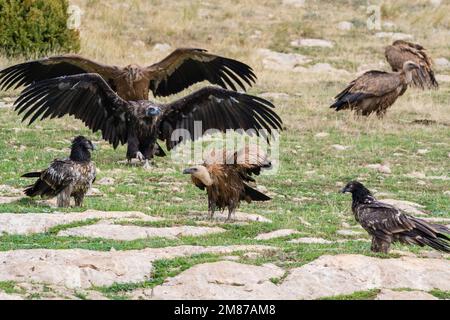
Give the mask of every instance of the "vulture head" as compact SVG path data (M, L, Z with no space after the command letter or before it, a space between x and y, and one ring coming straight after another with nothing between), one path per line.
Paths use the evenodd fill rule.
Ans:
M132 64L127 66L124 69L126 72L128 80L129 83L133 83L138 81L142 79L143 75L140 67L136 65Z
M146 109L145 115L148 117L155 117L161 114L161 112L160 108L156 107L150 107Z
M406 76L406 80L408 84L411 83L413 78L412 73L415 70L417 70L417 74L425 80L425 75L422 70L418 64L412 61L406 61L403 65L403 72L404 72Z
M371 195L371 192L361 183L357 181L351 181L339 192L344 193L352 193L352 195L360 195L362 196Z
M76 161L90 161L91 155L91 151L95 150L96 148L94 144L89 140L83 136L78 136L72 141L70 159Z
M183 174L189 174L193 177L201 181L204 185L209 186L213 184L210 174L205 166L199 165L183 170Z

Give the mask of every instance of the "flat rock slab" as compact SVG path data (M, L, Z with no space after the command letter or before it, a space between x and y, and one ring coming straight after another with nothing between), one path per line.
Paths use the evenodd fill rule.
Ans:
M268 49L259 49L258 53L262 58L262 62L265 69L280 71L280 70L285 71L292 71L296 67L304 64L310 62L310 58L303 55L290 53L284 53L272 51Z
M104 211L88 210L84 212L68 213L53 213L49 214L45 213L32 213L24 214L4 213L0 214L0 233L15 234L29 234L46 232L51 228L57 226L77 222L85 221L89 219L137 219L145 221L157 221L162 220L162 218L149 216L141 212L132 211L128 212L110 211L112 212Z
M23 300L23 299L20 295L14 294L10 294L0 291L0 301L7 300Z
M283 276L286 271L273 265L269 265L257 266L237 263L230 261L220 261L220 262L201 264L193 267L183 272L177 276L169 279L163 284L152 289L143 289L137 290L129 297L135 299L231 299L235 300L250 299L283 299L276 285L269 280L272 278L279 278Z
M159 248L148 248L141 250L117 251L104 252L79 249L68 249L60 250L40 249L18 250L0 252L0 281L31 282L42 283L71 288L88 288L92 286L108 286L114 283L138 282L149 279L152 269L152 262L156 260L173 258L207 253L218 254L231 254L238 251L247 251L256 252L273 251L277 249L269 246L236 245L234 246L216 246L212 247L194 246L183 246Z
M393 40L412 40L413 38L413 36L409 34L394 32L379 32L374 35L378 38L389 38Z
M272 223L272 220L268 219L261 215L241 212L237 211L231 218L232 222L259 222ZM195 216L203 220L209 220L208 213L196 211L192 211L187 214L190 216ZM213 220L220 221L226 221L228 217L228 212L215 212Z
M439 299L430 294L426 292L420 291L395 291L387 289L382 289L375 299L376 300L437 300Z
M0 196L0 204L7 204L15 202L21 199L23 197L10 197Z
M429 291L435 288L446 291L450 289L450 261L445 260L404 257L396 259L382 259L360 255L352 255L344 254L335 256L325 255L310 263L298 268L292 269L279 286L272 283L270 279L279 278L284 274L284 270L272 265L256 266L227 261L197 265L181 273L175 277L167 279L165 283L150 290L136 290L130 297L138 299L288 299L316 299L322 297L328 297L379 288L384 289L392 289L409 288L414 290Z
M91 225L77 227L60 231L57 236L75 236L82 237L101 238L126 241L156 237L175 239L182 236L199 236L224 232L227 230L217 227L180 226L168 227L145 227L129 225L123 225L104 223L98 223Z
M300 233L296 230L290 229L279 229L281 230L276 230L271 232L260 234L254 238L257 240L268 240L276 238L285 237L295 234L296 234Z
M290 42L291 46L296 47L323 47L332 48L334 47L334 43L330 41L322 39L298 39Z
M412 215L427 215L427 213L426 213L419 209L421 209L425 207L421 205L413 202L400 200L392 199L381 199L379 200L388 204L392 205L405 212Z
M302 237L304 238L299 238L288 241L289 243L304 244L331 244L334 242L332 241L321 238L309 237Z
M363 234L363 232L361 231L357 231L349 229L342 229L335 232L339 235L344 236L358 236Z

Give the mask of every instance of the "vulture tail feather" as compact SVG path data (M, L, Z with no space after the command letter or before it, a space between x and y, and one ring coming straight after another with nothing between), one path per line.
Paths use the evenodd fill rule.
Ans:
M271 200L271 198L255 189L245 184L245 194L249 196L250 196L251 200L256 201L266 201Z

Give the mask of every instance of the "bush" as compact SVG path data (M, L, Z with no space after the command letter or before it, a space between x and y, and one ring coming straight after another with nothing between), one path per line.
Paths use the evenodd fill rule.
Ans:
M73 52L78 51L80 46L79 33L75 30L71 30L67 28L68 12L68 0L0 0L0 52L8 56L21 55L28 57L45 55L51 52Z

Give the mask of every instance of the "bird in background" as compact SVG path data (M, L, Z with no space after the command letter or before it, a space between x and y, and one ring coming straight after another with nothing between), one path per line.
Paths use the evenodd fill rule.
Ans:
M223 210L228 209L228 216L227 221L231 219L241 201L245 201L249 203L253 201L266 201L271 200L271 198L252 187L250 183L255 183L255 179L251 175L259 175L263 168L267 169L271 167L271 163L267 157L266 153L255 145L248 145L236 152L229 152L225 149L217 152L214 150L204 158L204 163L185 169L182 174L189 174L194 185L200 189L207 191L209 217L212 219L216 210Z
M100 131L103 138L115 148L120 144L127 144L127 159L137 158L145 162L145 166L149 167L148 160L154 156L155 146L158 139L165 141L167 149L170 150L183 141L198 139L212 129L225 132L229 129L240 130L251 135L263 136L270 140L273 131L282 130L282 119L273 111L274 105L265 99L216 87L205 87L171 103L162 104L144 100L134 101L123 100L98 74L87 73L44 80L29 85L20 95L15 102L15 109L20 114L24 113L23 121L30 118L29 125L38 119L57 118L71 115L80 120L94 132Z
M384 117L388 108L396 102L397 98L404 94L409 85L413 80L413 72L419 69L419 65L412 61L408 61L404 63L400 72L388 73L388 72L373 70L365 73L354 80L340 93L335 98L336 101L329 107L338 111L347 109L354 110L357 115L368 116L374 112L380 118Z
M423 46L403 40L397 40L385 48L385 57L394 72L399 72L402 70L403 66L406 61L412 61L420 67L412 72L412 86L423 90L426 89L438 89L439 85L436 79L432 68L433 64L432 60Z
M357 181L351 181L340 191L343 193L352 193L352 211L356 220L372 237L371 251L375 252L388 253L392 243L397 242L410 245L428 246L437 250L445 252L450 252L450 229L442 225L430 223L422 219L416 218L403 212L394 206L388 204L378 200L371 193L363 184Z
M96 177L96 168L94 162L91 161L91 153L95 148L92 142L83 136L77 136L72 142L70 154L68 158L54 160L46 170L27 173L21 177L30 178L38 178L35 183L27 187L24 191L25 195L32 197L39 196L43 198L50 198L57 197L57 207L69 207L70 203L70 198L73 197L75 201L75 206L82 206L85 195L91 187Z

